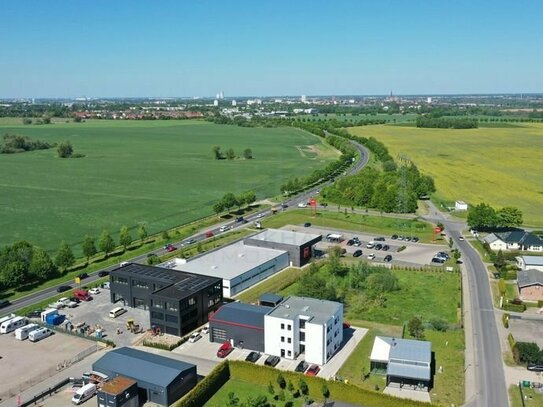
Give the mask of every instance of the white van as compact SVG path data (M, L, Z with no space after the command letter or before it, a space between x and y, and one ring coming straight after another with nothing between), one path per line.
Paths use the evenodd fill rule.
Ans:
M128 311L125 308L121 307L116 307L109 312L109 317L114 318L115 318Z
M39 324L32 323L16 329L15 331L15 335L16 339L20 340L24 340L28 337L29 333L39 328Z
M29 341L34 342L36 342L49 336L53 333L50 329L44 328L40 328L29 332L28 337Z
M0 325L0 334L4 334L9 333L17 329L18 328L25 326L27 324L27 320L25 317L21 317L19 316L4 322Z
M93 397L96 393L97 389L96 385L92 383L89 383L79 389L74 395L72 399L72 403L76 405L78 405Z

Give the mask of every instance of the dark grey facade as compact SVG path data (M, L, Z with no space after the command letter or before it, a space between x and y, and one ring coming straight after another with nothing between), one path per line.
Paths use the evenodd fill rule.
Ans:
M113 303L121 301L126 305L136 308L142 308L150 311L150 325L159 329L163 332L181 337L207 322L209 317L222 303L222 279L145 265L132 263L113 270L110 274L110 296Z
M108 352L92 365L92 370L100 372L112 377L123 376L137 382L139 401L142 404L147 401L153 402L163 406L168 406L178 400L195 386L197 382L197 374L195 365L134 349L123 347Z
M117 376L106 383L98 390L97 395L98 407L139 407L140 403L137 382L123 376Z
M284 242L269 240L265 240L253 237L249 237L244 240L244 244L259 247L287 251L289 256L289 260L292 265L298 267L303 266L309 262L313 254L313 246L317 243L322 240L322 236L319 236L299 244L293 242L289 242L286 238Z
M211 342L222 343L226 341L231 342L234 346L264 352L264 316L269 312L270 308L235 302L223 305L209 320L209 337Z

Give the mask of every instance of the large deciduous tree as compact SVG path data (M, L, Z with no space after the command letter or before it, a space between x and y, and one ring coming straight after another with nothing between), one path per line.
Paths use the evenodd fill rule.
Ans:
M33 255L32 260L30 264L29 271L32 276L36 277L39 281L44 281L56 276L58 270L54 263L46 251L41 248L35 247Z
M515 207L504 207L496 212L498 226L505 227L517 227L522 225L523 221L523 213L519 208Z
M409 332L411 336L415 337L417 339L423 339L424 337L424 329L422 321L419 317L413 317L408 323L407 327Z
M75 257L69 245L64 241L62 241L58 251L55 257L55 264L64 271L65 271L75 263Z
M113 251L115 247L115 243L108 231L104 230L101 235L99 241L99 246L100 250L104 252L106 258L111 251Z
M492 228L496 226L498 222L498 218L495 210L489 205L483 202L469 209L467 218L467 222L470 227L477 229L485 229Z
M97 250L95 244L95 240L92 236L86 235L82 246L83 253L86 258L87 258L87 263L90 259L90 257L94 256L97 252Z

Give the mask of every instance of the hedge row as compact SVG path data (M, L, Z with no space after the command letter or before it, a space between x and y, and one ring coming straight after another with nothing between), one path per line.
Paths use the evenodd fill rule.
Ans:
M173 405L173 407L203 407L213 396L230 378L230 374L229 361L225 361L218 365L186 395L180 400Z
M362 405L366 407L396 407L400 405L403 407L416 407L423 406L428 407L430 404L404 399L400 399L378 392L363 389L354 385L336 381L327 381L318 377L311 377L305 376L300 373L281 371L266 366L256 365L242 361L229 361L230 375L234 378L251 383L257 383L260 385L267 383L275 383L280 372L287 381L297 384L302 377L309 387L309 396L314 399L322 399L322 394L321 389L325 383L330 391L330 399L339 400L357 405Z
M515 347L516 343L516 342L512 334L513 333L509 333L508 338L507 336L508 342L510 346L511 351L513 351Z
M505 328L509 328L509 317L510 315L506 313L503 313L502 316L502 321L503 325Z
M507 303L503 305L502 309L507 311L518 312L524 312L526 309L526 305L524 304L519 304Z

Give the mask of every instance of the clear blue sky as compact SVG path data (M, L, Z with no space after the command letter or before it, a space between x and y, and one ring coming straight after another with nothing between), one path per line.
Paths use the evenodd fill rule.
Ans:
M131 96L211 96L221 90L227 95L299 95L386 94L392 90L395 94L536 92L543 92L543 1L460 0L284 1L209 1L131 1L111 0L103 1L1 0L0 8L0 97Z

